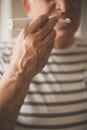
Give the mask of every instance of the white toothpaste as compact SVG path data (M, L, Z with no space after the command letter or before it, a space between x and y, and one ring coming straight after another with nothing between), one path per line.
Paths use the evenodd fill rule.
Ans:
M27 26L32 20L33 19L27 18L16 18L14 19L9 19L8 28L10 30L20 30ZM65 18L67 19L59 19L57 23L70 23L71 21L71 19L69 18ZM49 18L51 18L50 16ZM52 15L52 17L53 17L53 16Z
M69 18L65 18L67 19L60 19L59 18L58 23L71 23L71 19Z

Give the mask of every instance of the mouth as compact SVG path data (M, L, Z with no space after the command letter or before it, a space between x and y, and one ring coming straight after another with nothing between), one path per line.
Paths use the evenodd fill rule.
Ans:
M72 19L71 21L71 18L67 17L60 17L60 18L56 16L58 15L53 15L53 16L48 17L51 18L55 16L58 18L58 22L56 22L60 24L63 23L67 24L71 23Z

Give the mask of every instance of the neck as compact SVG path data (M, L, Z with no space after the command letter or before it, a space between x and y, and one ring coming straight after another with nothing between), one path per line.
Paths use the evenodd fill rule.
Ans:
M73 36L71 39L65 40L64 39L62 40L57 41L59 40L55 40L54 47L54 48L62 50L63 49L67 49L71 47L74 43L75 38L74 40Z

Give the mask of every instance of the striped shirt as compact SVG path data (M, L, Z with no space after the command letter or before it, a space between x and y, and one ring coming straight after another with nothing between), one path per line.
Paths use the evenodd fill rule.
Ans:
M76 39L74 46L68 49L64 50L59 50L53 49L51 55L47 64L41 72L34 77L28 91L23 104L20 110L17 120L15 128L15 130L46 130L50 129L55 130L87 130L87 43L82 40L78 39L77 41ZM13 45L12 43L6 44L7 43L2 44L1 42L0 47L0 72L1 76L2 74L6 69L9 63L12 52L11 53L11 48Z

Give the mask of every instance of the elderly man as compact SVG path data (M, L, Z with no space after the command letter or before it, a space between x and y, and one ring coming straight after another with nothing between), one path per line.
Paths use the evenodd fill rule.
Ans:
M0 84L0 130L14 130L12 129L19 130L46 130L50 129L55 130L87 130L87 69L87 43L80 39L73 37L78 28L80 21L80 17L82 0L28 0L23 0L23 4L27 14L30 18L34 19L28 26L23 29L18 37L14 46L13 52L10 63L7 69L1 79ZM4 47L1 46L3 50L1 57L1 71L3 74L4 70L3 69L6 64L6 56L8 57L12 54L10 53L11 45L4 43ZM58 19L65 19L67 18L71 19L69 23L58 23ZM4 50L8 49L9 53ZM52 15L53 17L48 18Z

